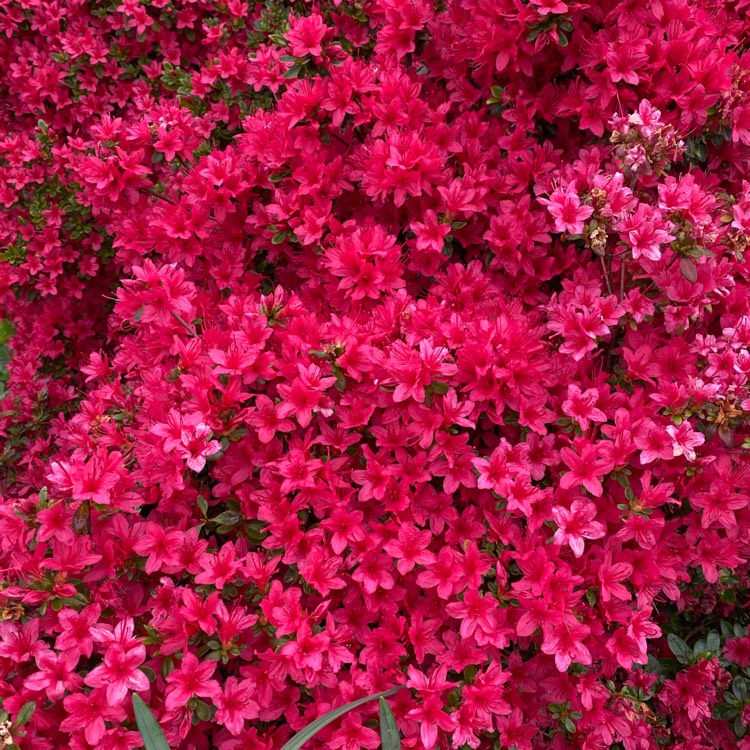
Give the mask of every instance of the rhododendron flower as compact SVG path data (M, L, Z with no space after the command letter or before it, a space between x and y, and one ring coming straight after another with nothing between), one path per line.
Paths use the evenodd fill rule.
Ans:
M92 626L98 621L102 610L100 605L92 604L78 612L70 609L63 609L59 612L58 617L61 630L55 641L55 648L70 653L75 653L88 657L92 655L94 645L91 630Z
M465 593L462 602L447 604L446 611L461 622L460 633L462 637L467 638L473 634L478 627L487 635L492 635L496 627L495 612L497 607L493 599L481 597L476 591L470 590Z
M245 719L255 719L259 714L259 707L257 702L252 699L254 684L251 680L238 681L236 677L229 677L220 693L216 697L217 710L216 717L217 721L224 726L236 737L242 730Z
M632 669L634 664L644 664L647 660L646 654L641 649L635 638L628 634L625 628L618 628L607 642L608 647L615 658L619 666L625 669Z
M600 395L596 389L588 389L583 392L577 385L570 385L568 388L568 398L563 404L562 408L564 413L572 417L584 431L588 429L591 422L606 422L606 416L596 405Z
M404 748L631 749L749 750L747 692L750 541L750 30L749 0L570 3L566 0L412 0L280 2L275 1L3 2L0 22L0 597L0 738L32 750L138 750L130 693L146 698L172 748L273 750L330 710L401 685L389 698ZM315 742L340 750L378 747L377 706L370 702L322 729Z
M79 731L82 727L86 742L93 746L97 746L106 732L106 726L105 721L122 721L126 716L125 710L118 705L110 702L107 697L105 688L93 690L87 694L78 692L67 695L62 701L68 714L61 724L61 730L69 732Z
M202 471L206 464L206 458L214 455L221 450L221 444L217 441L211 439L213 433L206 424L200 423L191 430L183 430L181 437L181 443L177 446L176 451L181 457L186 459L186 463L189 468L197 472Z
M366 748L372 750L380 746L380 735L374 730L368 727L362 725L362 717L355 714L349 714L341 721L341 726L333 735L329 743L331 748L340 748L343 750L359 750L359 748Z
M641 132L647 137L652 137L661 124L661 112L657 109L653 107L649 101L644 99L640 103L637 111L629 115L628 120L631 124L640 126Z
M187 652L183 658L179 666L166 677L168 685L165 700L165 706L168 711L177 709L187 704L191 697L196 696L214 699L220 692L220 686L216 680L210 679L216 668L216 663L211 661L200 662L194 654ZM225 716L232 716L232 708Z
M443 711L443 701L436 695L430 695L423 701L422 705L409 711L407 716L419 723L419 732L422 743L426 750L430 750L437 742L438 730L451 731L454 726L454 719Z
M88 673L84 680L87 685L94 687L106 687L107 700L112 705L117 705L121 703L129 691L141 692L149 689L149 682L144 672L139 669L146 657L146 648L141 645L126 649L115 643L108 647L104 655L104 663L96 667Z
M568 544L576 557L581 557L584 551L585 539L598 539L605 536L606 530L604 525L594 520L597 514L596 506L591 502L584 500L574 500L569 509L558 506L553 507L552 512L555 522L559 527L556 531L554 537L555 542L559 544Z
M735 663L741 667L745 667L750 666L750 637L743 637L741 638L728 639L723 651L725 658Z
M531 750L532 746L531 741L539 730L535 727L531 726L524 720L522 711L515 709L508 716L502 717L498 717L497 724L500 735L500 741L505 746L514 746L520 750Z
M405 524L399 529L398 539L387 542L384 548L387 553L397 560L397 569L402 575L409 572L418 564L424 565L433 562L435 556L426 550L432 539L431 531L420 531L412 525Z
M195 577L195 582L215 585L217 589L222 590L228 581L232 579L242 567L242 563L236 559L235 546L230 542L222 547L215 555L205 555L202 561L203 571Z
M440 223L434 211L429 210L425 212L424 221L418 221L412 222L410 226L416 237L416 248L419 250L428 250L438 253L442 252L446 238L450 233L451 227L449 223Z
M582 641L589 635L590 629L583 624L566 620L550 628L545 634L545 638L541 648L544 653L554 655L557 669L562 672L566 671L572 662L583 664L591 664L591 654Z
M673 445L673 437L668 433L666 429L648 420L640 425L638 430L634 436L634 441L636 445L640 450L640 460L641 464L647 464L659 459L670 459L675 455Z
M318 56L322 55L322 42L328 30L319 14L315 13L311 15L298 18L290 17L290 28L285 35L290 46L292 55L296 57L303 57L307 55Z
M658 261L661 257L661 246L670 243L677 238L669 232L673 229L672 223L666 220L655 210L641 203L634 213L620 222L617 227L618 231L625 237L632 252L634 260L642 256L652 261Z
M622 582L627 580L634 570L632 564L620 562L613 564L612 554L608 553L601 565L597 574L600 582L600 589L602 600L608 602L614 598L622 600L630 600L631 594Z
M703 434L694 431L689 422L682 422L679 426L669 425L666 427L666 431L673 441L673 454L675 457L683 455L690 461L696 461L696 453L694 449L705 442L705 438Z
M547 207L554 220L554 227L556 232L563 232L575 235L583 233L584 221L594 213L594 207L582 205L573 183L569 183L565 189L559 187L552 193L549 199L539 198L539 202Z
M537 6L537 10L540 15L544 16L551 13L558 14L567 13L568 7L562 0L532 0L534 5Z
M580 455L570 448L562 448L560 452L563 460L570 470L561 477L560 486L565 489L575 488L581 485L596 497L600 497L603 491L600 478L608 473L612 469L611 461L607 458L600 455L595 445L586 443L581 450Z
M57 701L68 691L73 692L80 689L83 684L83 678L73 671L77 665L79 657L74 651L61 656L58 656L51 652L45 652L37 657L36 662L40 671L32 674L25 680L25 687L34 691L44 690L51 701Z

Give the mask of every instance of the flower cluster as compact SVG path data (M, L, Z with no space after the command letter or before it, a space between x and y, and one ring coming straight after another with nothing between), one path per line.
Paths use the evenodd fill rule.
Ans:
M750 274L745 257L750 240L750 23L744 0L574 3L560 0L371 0L249 4L238 0L0 0L0 97L0 310L0 741L25 750L130 750L141 746L129 695L137 692L153 709L172 747L188 750L278 750L294 732L348 701L400 686L390 701L406 749L606 750L749 750L750 713ZM378 747L375 704L368 704L322 731L310 744L344 750Z

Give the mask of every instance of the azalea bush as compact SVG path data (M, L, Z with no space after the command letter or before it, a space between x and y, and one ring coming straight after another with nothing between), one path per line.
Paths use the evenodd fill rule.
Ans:
M148 705L171 747L187 750L278 750L298 731L348 703L400 687L388 700L405 749L749 750L750 746L750 286L750 4L745 0L607 0L589 4L547 0L266 0L0 0L0 744L32 750L129 750L142 747L132 696ZM378 701L368 701L322 728L305 746L346 750L379 748Z

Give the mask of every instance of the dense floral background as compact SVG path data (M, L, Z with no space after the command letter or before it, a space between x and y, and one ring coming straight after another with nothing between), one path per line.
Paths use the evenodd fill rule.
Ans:
M224 0L0 0L0 745L32 750L128 750L141 747L130 700L135 691L149 704L174 749L278 750L293 733L335 706L388 688L405 686L389 700L407 749L748 750L750 718L750 263L750 2L746 0L342 0L303 2ZM309 746L347 750L378 748L377 704L368 704L325 729Z

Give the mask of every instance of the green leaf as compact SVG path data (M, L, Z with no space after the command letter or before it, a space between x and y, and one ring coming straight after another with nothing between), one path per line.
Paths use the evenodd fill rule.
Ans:
M156 682L157 676L153 669L142 665L139 669L145 674L150 682Z
M133 694L132 699L136 722L143 741L145 750L170 750L169 746L161 729L153 714L145 703L137 694Z
M226 510L210 520L216 524L232 526L237 524L241 520L239 515L236 511Z
M194 710L199 719L203 721L210 721L212 716L212 711L211 707L207 703L203 701L198 699L194 699Z
M683 257L680 259L679 266L680 270L684 278L692 283L697 282L697 269L695 264L689 257Z
M13 326L10 320L6 319L0 319L0 344L4 344L8 342L12 336L14 331Z
M667 638L670 649L680 663L687 664L693 655L687 644L679 636L669 633Z
M206 499L200 494L197 499L197 504L203 516L206 516L208 509L208 505Z
M707 648L710 652L718 653L721 649L720 636L716 631L711 631L708 635L706 640Z
M166 656L162 662L160 671L163 678L166 680L167 676L175 669L173 658L170 656Z
M746 734L747 730L745 726L741 716L739 716L735 719L734 726L734 731L738 738L742 738Z
M542 26L538 26L533 28L526 38L526 41L531 42L535 40L543 30L544 30Z
M379 711L380 729L382 745L382 750L401 750L401 741L394 715L382 696L379 700Z
M145 306L138 309L133 316L133 321L134 323L138 323L141 319L144 313Z
M392 695L402 688L400 687L389 690L351 702L329 712L315 720L291 738L280 750L299 750L304 744L308 740L334 720L365 703Z
M292 79L297 78L300 73L303 69L303 64L297 63L294 65L285 72L284 77L286 79Z
M36 701L29 701L24 704L19 711L13 726L14 728L18 728L29 722L33 715L36 709Z
M734 679L732 683L732 688L734 695L740 702L745 703L747 700L748 694L747 685L742 676L738 675Z

